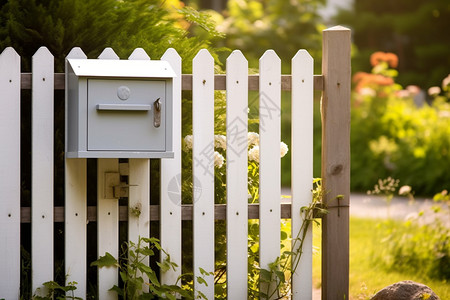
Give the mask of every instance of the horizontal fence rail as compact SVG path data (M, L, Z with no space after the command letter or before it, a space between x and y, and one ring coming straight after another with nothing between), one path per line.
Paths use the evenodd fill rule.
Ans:
M226 220L226 204L214 204L214 220ZM181 204L182 215L181 220L193 220L193 204ZM149 205L149 215L150 221L160 221L160 205ZM259 204L248 204L248 219L251 220L259 219ZM292 215L291 210L291 203L283 203L280 205L281 213L281 219L290 219ZM31 207L21 207L21 217L20 219L21 223L31 223ZM96 206L87 206L87 222L97 222L97 210ZM64 222L65 218L64 211L64 207L60 206L54 208L54 222ZM128 221L128 206L122 205L119 208L119 221ZM318 214L318 218L320 218L321 214Z
M214 74L214 90L226 90L226 74ZM54 73L54 90L65 90L65 73ZM248 90L253 91L259 91L259 75L255 74L250 74L252 75L248 75ZM281 91L292 91L292 75L281 75ZM21 89L26 90L32 89L31 82L32 73L21 73ZM192 90L192 74L182 74L182 90ZM323 75L314 75L314 89L318 91L323 91Z

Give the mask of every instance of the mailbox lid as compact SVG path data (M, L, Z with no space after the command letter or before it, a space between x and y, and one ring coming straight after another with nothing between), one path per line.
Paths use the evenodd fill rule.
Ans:
M168 62L159 60L118 60L96 59L67 59L68 62L74 74L79 77L99 77L106 78L104 77L144 78L174 78L177 76Z
M87 82L88 89L87 102L87 151L165 151L166 143L165 121L166 103L166 82L162 80L95 79L89 78ZM159 99L161 104L161 120L159 128L154 126L155 109L152 104Z

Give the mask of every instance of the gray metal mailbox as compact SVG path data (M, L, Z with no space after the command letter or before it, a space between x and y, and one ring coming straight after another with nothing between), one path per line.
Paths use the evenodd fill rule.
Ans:
M168 158L173 157L172 138L172 82L175 74L168 62L148 60L112 60L90 59L68 59L66 70L66 157L71 158Z

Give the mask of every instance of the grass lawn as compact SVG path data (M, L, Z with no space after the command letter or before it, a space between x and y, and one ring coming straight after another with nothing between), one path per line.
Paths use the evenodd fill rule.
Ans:
M352 218L350 220L350 299L368 299L377 291L393 283L404 280L411 280L422 283L428 286L442 299L450 299L450 283L437 280L432 280L423 276L420 272L415 273L408 273L390 272L375 263L372 258L374 252L381 243L374 238L380 220ZM314 256L313 269L314 282L316 287L320 287L320 251L319 249ZM314 246L318 249L320 248L320 228L314 227Z

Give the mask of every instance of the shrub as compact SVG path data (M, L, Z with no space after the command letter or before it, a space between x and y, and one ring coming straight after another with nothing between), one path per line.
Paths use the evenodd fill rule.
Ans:
M450 202L447 190L435 195L434 200L439 203L446 202L447 208L444 208L445 204L437 205L433 207L432 211L423 212L419 213L417 218L412 218L402 223L394 221L388 221L381 224L381 243L374 250L374 260L377 263L381 262L384 267L390 270L410 272L411 273L422 273L433 279L446 280L450 280L450 228L445 222L450 216L449 206ZM432 214L433 222L425 223L422 219L428 214Z
M351 182L353 190L368 190L378 178L385 178L389 176L400 179L403 184L414 186L417 193L431 195L434 191L445 189L450 181L450 174L443 166L450 165L450 107L448 89L448 82L444 82L444 94L434 93L429 101L418 105L413 101L418 99L419 88L411 86L404 89L393 81L398 72L391 68L397 64L392 55L381 55L376 52L372 73L357 72L353 78L355 84L352 99L352 117L351 140L352 157L351 166L352 178Z

